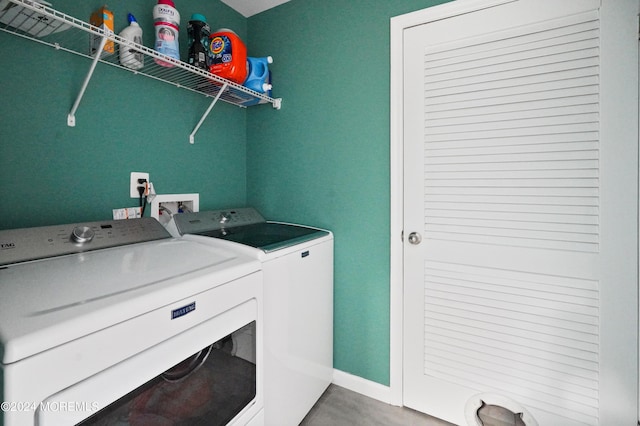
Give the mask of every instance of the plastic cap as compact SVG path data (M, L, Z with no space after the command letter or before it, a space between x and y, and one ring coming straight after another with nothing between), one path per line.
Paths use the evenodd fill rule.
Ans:
M173 1L171 0L158 0L158 4L163 4L168 5L172 7L175 7L175 5Z
M137 22L137 21L134 16L130 13L128 13L127 17L130 24L135 22L136 24Z
M201 21L206 23L206 18L205 16L201 14L195 13L194 15L193 13L190 20L195 21Z
M215 33L231 33L237 35L233 30L225 28L220 28L216 30Z

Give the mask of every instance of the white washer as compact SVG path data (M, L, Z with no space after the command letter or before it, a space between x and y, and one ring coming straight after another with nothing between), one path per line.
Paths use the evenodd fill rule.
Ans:
M95 424L101 416L119 424L109 417L112 410L125 420L135 417L159 424L187 419L212 419L205 424L262 425L262 279L260 262L236 252L221 250L204 237L172 238L154 218L121 221L111 221L0 231L0 324L2 425L7 426L30 425ZM213 345L247 324L256 324L256 365L215 350ZM250 377L242 384L242 398L226 401L223 408L233 407L222 418L209 410L215 395L230 393L214 379L222 374L229 378L231 367ZM222 358L230 370L215 371L210 364ZM159 397L170 398L180 404L155 403ZM190 397L189 389L198 389L199 400Z
M269 426L294 426L299 424L331 382L333 373L333 235L329 231L298 225L267 221L253 208L235 209L189 213L173 216L179 234L196 234L212 237L219 247L250 255L262 262L264 286L265 368L265 393L264 402L265 424Z

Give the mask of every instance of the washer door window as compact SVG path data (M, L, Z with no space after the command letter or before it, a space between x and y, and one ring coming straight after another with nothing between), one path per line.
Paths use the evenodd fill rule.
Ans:
M174 425L181 424L214 426L227 424L248 405L256 396L256 364L240 356L236 337L230 335L205 347L162 373L77 425ZM248 350L255 353L255 333L241 333L251 338L242 338L242 345L252 345ZM255 327L255 321L237 331ZM245 346L239 351L248 352Z

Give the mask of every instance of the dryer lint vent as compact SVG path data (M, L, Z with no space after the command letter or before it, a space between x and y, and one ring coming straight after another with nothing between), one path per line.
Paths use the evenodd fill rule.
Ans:
M526 426L523 420L523 413L515 413L507 408L496 405L487 404L483 402L482 406L478 409L476 414L479 420L480 426Z
M525 407L507 396L494 393L482 393L474 396L468 400L465 406L465 416L468 426L538 426L537 422Z

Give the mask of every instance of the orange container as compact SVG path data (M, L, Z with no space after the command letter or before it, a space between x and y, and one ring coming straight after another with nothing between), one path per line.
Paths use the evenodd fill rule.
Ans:
M108 6L103 6L95 11L91 14L89 23L94 26L102 29L106 33L114 32L114 16L112 12L106 8ZM93 55L98 49L103 36L91 33L91 54ZM115 46L113 41L108 39L105 44L101 53L101 55L112 55L115 51Z
M209 71L218 76L232 81L239 84L243 84L247 75L247 54L246 47L242 41L235 32L227 29L220 29L210 35L209 40L209 50L210 62Z

